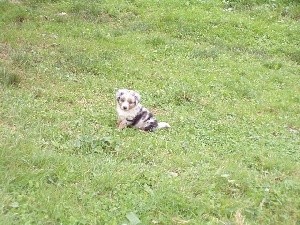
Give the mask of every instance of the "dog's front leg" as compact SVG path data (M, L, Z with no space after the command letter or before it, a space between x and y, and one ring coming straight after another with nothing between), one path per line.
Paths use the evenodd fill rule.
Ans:
M127 121L125 120L121 120L123 121L119 121L118 125L118 129L125 129L123 128L127 127Z
M119 127L119 126L122 121L119 117L117 120L117 127Z

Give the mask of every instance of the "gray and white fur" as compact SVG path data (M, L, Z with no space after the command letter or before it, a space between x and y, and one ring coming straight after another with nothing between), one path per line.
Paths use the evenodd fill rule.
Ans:
M141 98L140 94L136 91L125 89L119 89L116 93L117 106L118 122L118 129L122 129L126 127L133 127L145 131L154 131L161 128L169 128L170 126L167 122L158 122L152 113L148 109L144 107L140 104Z

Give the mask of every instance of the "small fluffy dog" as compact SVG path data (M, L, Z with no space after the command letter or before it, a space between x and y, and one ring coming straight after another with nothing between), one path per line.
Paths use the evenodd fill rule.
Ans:
M163 122L158 122L150 111L144 107L140 103L141 99L140 94L135 91L126 89L119 89L116 93L117 106L118 120L118 129L122 129L126 127L134 127L146 131L153 131L157 129L164 128L168 128L171 126L167 123Z

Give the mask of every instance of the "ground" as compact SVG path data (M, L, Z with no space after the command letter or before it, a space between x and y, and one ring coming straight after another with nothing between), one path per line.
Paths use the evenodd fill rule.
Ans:
M172 1L122 0L83 1L37 0L12 1L0 0L0 224L247 224L300 224L300 119L300 38L300 5L298 1L236 0L221 1L203 0ZM120 88L135 89L141 93L143 104L154 112L157 118L170 124L171 129L150 133L130 129L116 130L115 91Z

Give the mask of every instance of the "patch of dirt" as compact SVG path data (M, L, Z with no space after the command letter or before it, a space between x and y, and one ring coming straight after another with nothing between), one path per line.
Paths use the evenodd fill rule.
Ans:
M0 43L0 60L7 61L9 61L10 60L9 53L11 49L8 44L2 43Z

